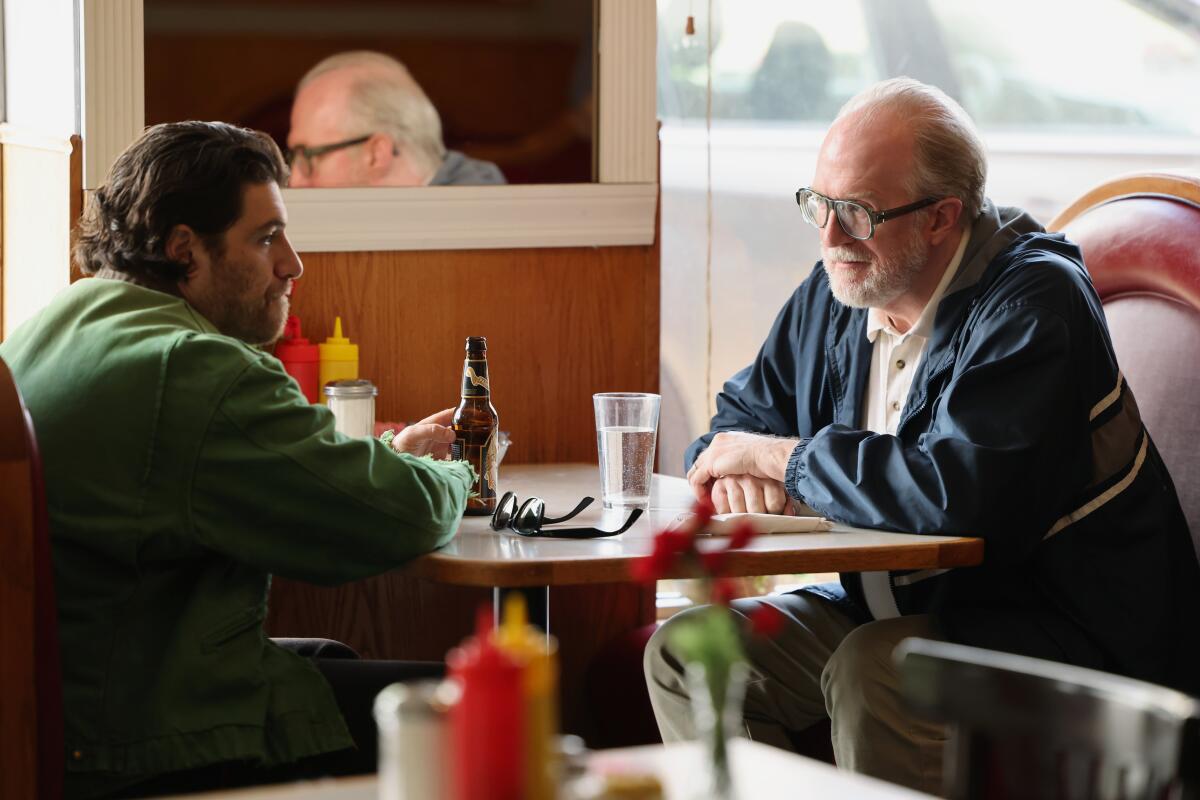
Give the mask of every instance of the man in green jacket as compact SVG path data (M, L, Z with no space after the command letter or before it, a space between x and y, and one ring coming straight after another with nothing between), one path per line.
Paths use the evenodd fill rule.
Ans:
M319 664L273 644L262 631L271 574L328 585L381 573L446 543L457 529L471 482L470 469L461 463L415 457L454 439L442 415L401 432L394 452L377 440L354 440L336 432L329 410L309 404L275 358L255 348L278 338L288 310L288 294L303 268L285 234L287 215L279 190L288 177L279 149L264 135L218 123L187 122L153 127L119 157L83 218L75 261L92 278L76 282L0 346L32 415L43 460L51 525L63 670L68 796L87 797L194 788L332 771L355 744ZM404 675L404 664L356 662L380 684Z

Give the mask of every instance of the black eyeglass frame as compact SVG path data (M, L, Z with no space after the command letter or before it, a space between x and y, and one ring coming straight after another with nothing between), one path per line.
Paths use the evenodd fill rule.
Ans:
M545 506L542 498L532 497L528 498L518 506L515 492L507 491L499 499L490 521L490 527L497 532L511 530L522 536L548 538L597 538L617 535L626 532L641 515L644 509L635 508L622 526L614 531L605 531L593 527L565 528L543 530L543 526L567 521L575 517L595 500L591 497L584 497L570 513L556 518L545 518Z
M805 220L819 229L824 229L830 216L836 217L839 225L847 236L860 241L870 240L875 234L876 227L883 223L925 208L946 198L928 197L913 203L877 212L861 202L850 200L837 200L824 195L809 187L802 187L796 191L795 198ZM848 230L839 212L842 207L851 207L860 209L866 214L871 226L867 236L858 236ZM803 193L808 193L824 201L826 212L825 220L819 224L810 214L809 209L802 199Z
M363 136L328 144L315 146L299 145L288 147L285 153L286 162L290 168L295 168L296 157L302 157L306 166L299 171L306 177L312 175L314 159L329 153L367 142L375 134L368 134Z

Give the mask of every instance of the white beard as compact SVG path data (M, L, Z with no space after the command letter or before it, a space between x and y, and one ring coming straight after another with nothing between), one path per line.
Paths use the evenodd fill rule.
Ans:
M864 248L853 246L822 248L823 263L834 298L846 306L862 308L883 308L909 290L917 277L927 264L931 247L921 236L920 229L914 225L911 237L892 257L881 260ZM866 275L858 278L840 269L831 270L827 264L838 261L859 261L868 263Z

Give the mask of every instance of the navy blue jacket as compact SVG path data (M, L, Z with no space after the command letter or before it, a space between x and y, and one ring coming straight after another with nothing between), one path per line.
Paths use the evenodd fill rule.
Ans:
M692 444L685 458L689 466L719 430L741 430L800 437L786 471L786 491L829 518L857 526L921 533L976 535L986 540L982 567L891 573L892 590L901 613L932 613L949 638L974 645L1063 661L1200 692L1200 569L1172 482L1142 422L1132 392L1120 374L1099 300L1076 246L1016 209L998 209L989 203L973 227L961 266L938 307L935 324L894 436L860 429L873 347L866 337L867 310L845 307L834 299L820 263L784 306L755 361L728 381L719 395L711 432ZM845 574L841 583L855 609L866 609L857 575Z

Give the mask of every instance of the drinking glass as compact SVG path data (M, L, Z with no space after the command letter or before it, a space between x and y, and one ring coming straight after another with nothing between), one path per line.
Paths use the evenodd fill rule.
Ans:
M601 497L604 508L648 506L654 459L661 398L658 394L615 392L593 394L596 423L601 485Z

